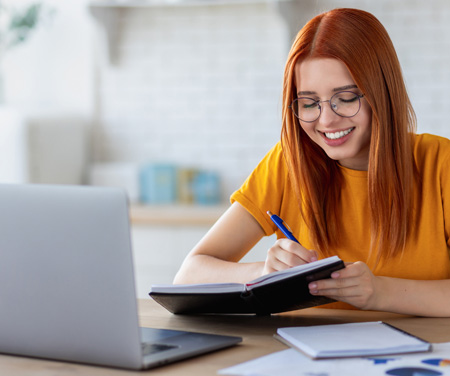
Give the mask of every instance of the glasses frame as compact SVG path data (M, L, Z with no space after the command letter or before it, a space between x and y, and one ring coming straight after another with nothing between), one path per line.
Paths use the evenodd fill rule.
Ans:
M361 108L361 99L366 95L362 94L358 94L352 91L347 90L343 90L333 94L329 100L316 100L310 97L298 97L294 99L288 107L289 107L295 116L295 117L304 122L310 123L314 122L318 120L322 113L322 108L321 103L328 102L332 111L337 115L344 118L350 118L356 116L359 112ZM358 99L359 103L358 109L354 115L348 116L342 115L336 112L336 111L333 107L332 103L332 99L336 96L343 93L351 93L355 95ZM313 120L304 120L299 117L295 111L294 106L295 102L302 99L308 99L314 101L318 105L319 109L319 115Z

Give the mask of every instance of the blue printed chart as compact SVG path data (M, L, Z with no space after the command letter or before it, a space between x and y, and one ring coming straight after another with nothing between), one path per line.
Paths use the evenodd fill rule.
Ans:
M381 364L386 364L390 361L394 361L398 358L384 358L378 357L376 358L364 358L366 359L373 362L374 365Z
M434 358L436 359L426 359L422 361L425 364L443 367L450 366L450 359Z
M389 370L385 373L388 375L397 376L434 376L443 375L442 373L438 371L425 368L417 367L404 367L400 368L397 368Z
M450 376L450 342L444 343L432 344L432 351L428 352L374 357L313 360L293 349L284 350L242 363L219 371L219 375L249 376L247 375L271 376L358 376Z

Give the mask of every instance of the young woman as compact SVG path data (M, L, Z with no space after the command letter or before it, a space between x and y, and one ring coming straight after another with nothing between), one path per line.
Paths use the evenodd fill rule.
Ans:
M332 274L331 278L310 283L311 294L328 296L340 301L327 306L334 308L355 308L428 316L450 316L450 141L436 136L415 134L415 116L408 97L396 53L386 30L374 16L364 11L353 9L335 9L315 17L300 31L289 54L284 77L281 141L273 147L241 187L231 197L231 206L186 258L175 279L175 283L245 282L271 272L288 268L336 254L347 263L345 268ZM237 263L262 237L275 233L279 238L268 251L266 260L258 263ZM277 214L289 225L300 244L285 238L270 220L267 211Z

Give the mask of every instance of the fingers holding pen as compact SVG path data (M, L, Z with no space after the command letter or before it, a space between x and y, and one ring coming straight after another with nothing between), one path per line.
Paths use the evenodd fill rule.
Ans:
M272 247L268 250L264 270L264 274L272 272L287 269L299 265L305 264L317 260L318 258L317 252L305 248L298 243L288 239L283 238L277 240Z
M318 256L316 252L305 248L302 246L292 233L288 225L278 216L267 210L267 213L272 221L287 238L278 239L272 247L268 251L263 270L263 274L286 269L318 260Z
M310 262L317 261L318 255L316 251L307 249L300 244L284 238L282 238L277 240L272 248L289 267L291 267Z

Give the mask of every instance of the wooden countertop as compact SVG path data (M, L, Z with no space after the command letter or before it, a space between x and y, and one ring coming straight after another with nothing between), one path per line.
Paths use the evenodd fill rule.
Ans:
M278 327L319 325L381 320L433 343L450 342L450 318L422 318L381 312L363 311L353 311L313 308L267 316L241 315L173 315L150 299L138 300L140 324L145 327L163 328L177 330L185 330L219 334L234 335L244 337L242 343L232 347L147 371L140 372L63 362L0 354L0 366L1 374L12 376L34 376L39 375L78 376L135 376L139 375L184 376L190 376L217 375L218 370L288 348L273 337Z
M433 343L450 342L450 318L427 318L410 316L384 312L311 308L279 314L263 316L247 315L174 315L169 313L150 299L139 300L140 321L142 326L156 327L170 329L187 330L220 334L235 335L243 337L243 342L236 346L196 358L190 359L151 371L152 375L216 375L218 370L265 355L289 348L273 337L278 327L334 324L354 322L383 321Z
M155 205L133 204L130 207L130 217L132 225L148 225L193 226L205 226L209 227L213 225L222 214L226 211L229 206L228 204L214 205L209 206L207 205Z

